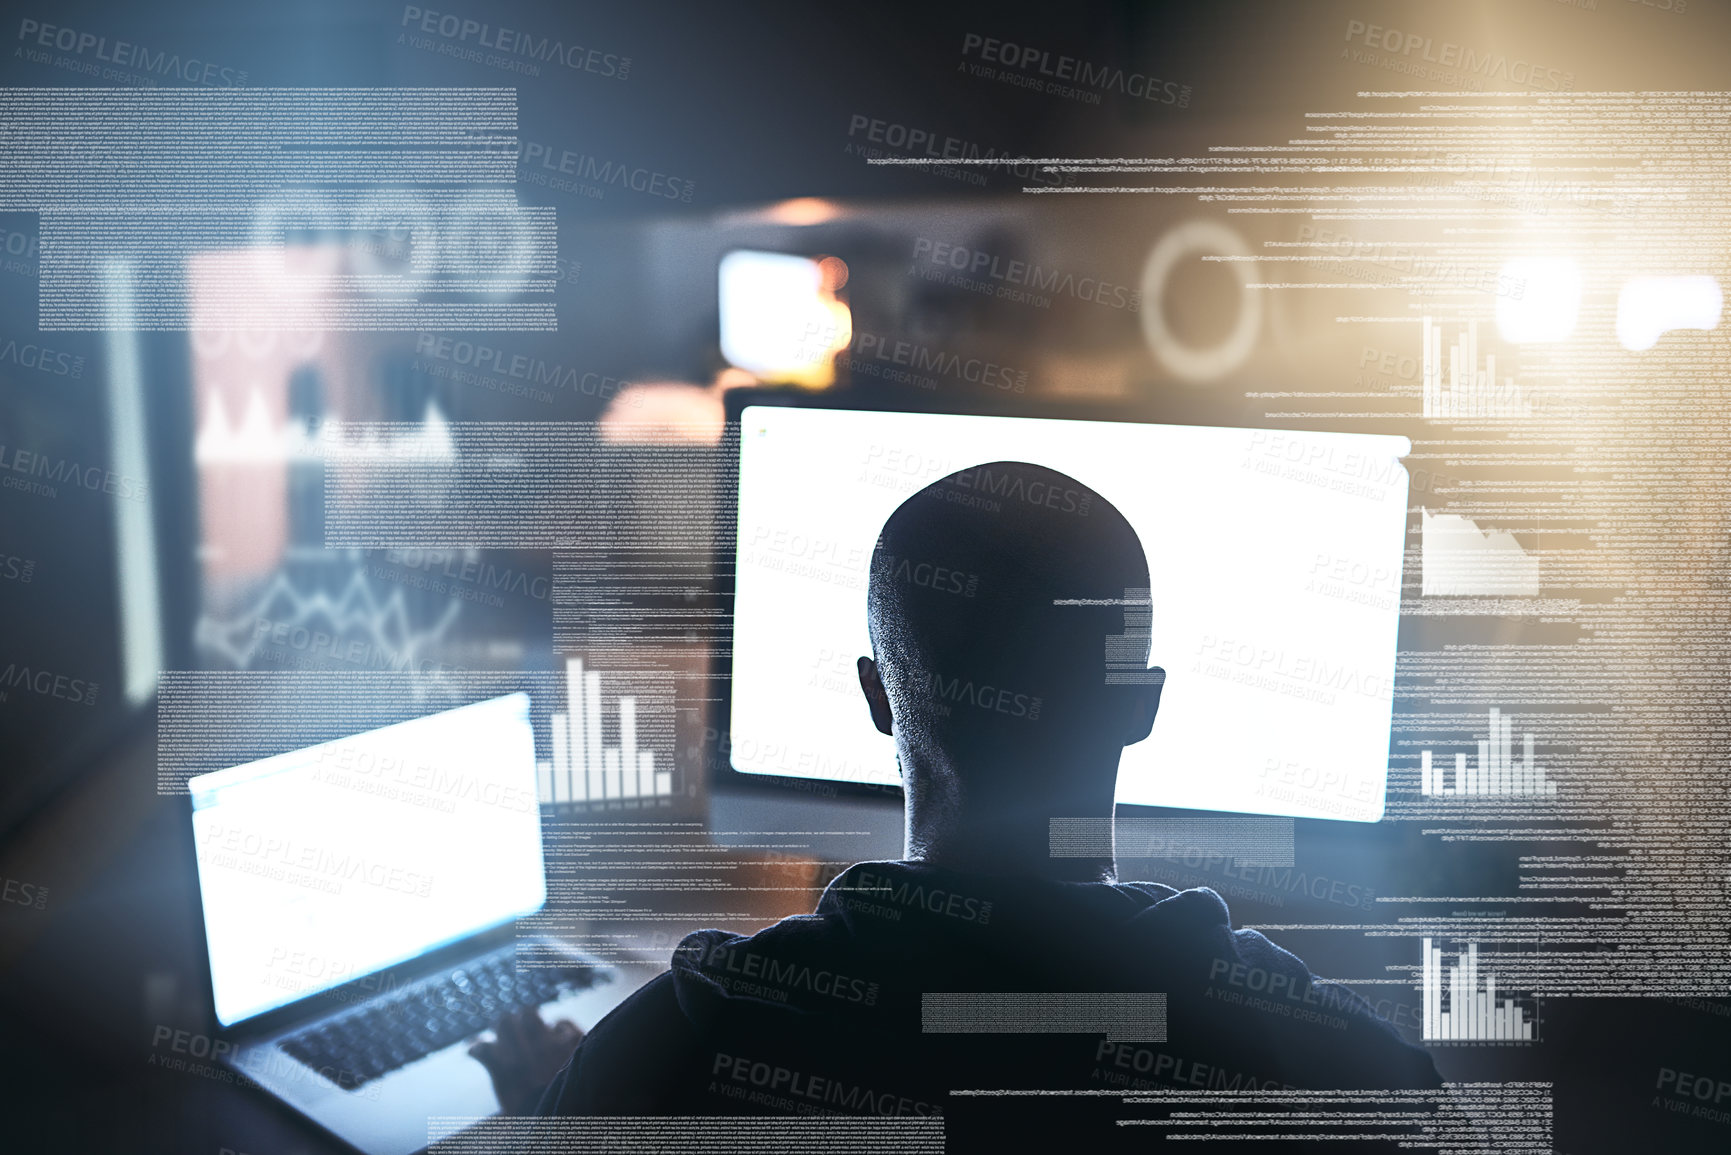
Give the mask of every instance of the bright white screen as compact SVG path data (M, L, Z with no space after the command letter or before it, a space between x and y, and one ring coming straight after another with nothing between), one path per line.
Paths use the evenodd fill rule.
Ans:
M826 304L821 290L823 275L818 261L797 255L741 250L726 254L719 263L719 327L721 352L729 363L769 380L810 370L834 351L829 343L838 322Z
M226 1026L539 909L546 899L528 696L513 694L191 779L194 834L217 1017Z
M1141 538L1152 569L1152 661L1168 672L1153 736L1125 750L1117 786L1120 803L1370 821L1383 813L1408 487L1405 437L749 406L742 415L738 561L730 736L732 764L742 772L894 784L894 742L872 728L853 668L857 656L870 653L864 606L870 556L883 521L909 495L955 470L999 460L1024 460L1066 472L1122 510Z

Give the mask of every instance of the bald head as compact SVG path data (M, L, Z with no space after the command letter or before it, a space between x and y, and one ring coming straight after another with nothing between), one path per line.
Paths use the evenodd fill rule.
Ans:
M1111 686L1135 682L1148 661L1148 564L1134 529L1115 507L1073 477L1030 463L999 461L953 473L909 497L886 521L872 558L867 618L877 667L898 738L959 767L991 764L995 774L1007 774L1019 751L1061 749L1107 721L1115 703Z

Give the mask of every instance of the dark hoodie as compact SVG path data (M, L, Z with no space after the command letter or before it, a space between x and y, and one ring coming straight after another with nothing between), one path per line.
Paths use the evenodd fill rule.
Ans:
M1027 1110L1069 1111L1072 1136L1091 1119L1147 1145L1156 1138L1148 1127L1111 1128L1111 1115L1125 1113L1115 1096L950 1097L951 1089L1133 1090L1152 1087L1226 1090L1435 1088L1441 1081L1427 1052L1407 1044L1362 998L1313 976L1302 961L1255 931L1232 931L1225 902L1207 887L1180 892L1158 883L1072 883L967 874L912 862L866 862L850 867L831 883L812 915L790 917L749 937L711 929L690 934L675 951L670 971L647 984L593 1029L546 1091L539 1112L558 1115L943 1114L953 1144L960 1124L975 1130L1023 1129ZM1163 992L1168 999L1165 1039L1109 1039L1103 1033L949 1034L922 1031L922 996L929 992Z

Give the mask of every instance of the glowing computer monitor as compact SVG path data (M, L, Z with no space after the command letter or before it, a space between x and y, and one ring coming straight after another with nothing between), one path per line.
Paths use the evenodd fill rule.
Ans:
M1070 475L1113 503L1137 530L1152 566L1151 660L1168 673L1153 736L1125 750L1117 785L1120 803L1363 821L1380 819L1384 805L1408 490L1405 437L1103 422L751 406L742 411L730 739L731 766L739 773L896 784L893 742L872 727L853 672L856 656L869 653L865 599L870 557L883 521L909 495L955 470L1006 459L1033 462Z

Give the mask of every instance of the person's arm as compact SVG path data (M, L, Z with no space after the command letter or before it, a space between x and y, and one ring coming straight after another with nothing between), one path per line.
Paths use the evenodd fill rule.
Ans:
M494 1027L494 1041L475 1043L468 1052L488 1070L503 1114L520 1115L534 1113L555 1076L567 1070L584 1035L572 1022L560 1021L550 1026L543 1021L535 1009L505 1015Z
M672 974L663 973L646 984L593 1027L563 1067L555 1071L532 1112L539 1115L651 1115L692 1113L689 1104L682 1105L691 1092L688 1082L703 1056L697 1035L678 1004Z
M1370 1087L1432 1089L1443 1082L1428 1051L1403 1039L1397 1029L1361 996L1344 986L1323 980L1310 971L1306 962L1255 931L1241 930L1231 932L1236 955L1254 968L1284 975L1290 985L1286 989L1303 997L1303 1007L1343 1021L1343 1030L1317 1031L1315 1038L1322 1041L1338 1034L1337 1045L1309 1052L1310 1064L1318 1077L1334 1079L1341 1087Z

